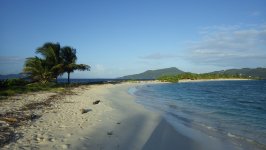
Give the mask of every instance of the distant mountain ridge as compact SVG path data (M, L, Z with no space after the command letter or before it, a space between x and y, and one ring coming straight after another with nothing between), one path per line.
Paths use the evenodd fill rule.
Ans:
M8 79L21 78L26 77L24 75L20 74L8 74L6 75L0 75L0 78L1 80Z
M178 74L187 73L175 67L171 67L171 68L160 69L156 70L149 70L142 73L131 75L124 76L118 79L156 79L161 76L166 75L174 75ZM236 74L247 77L257 78L266 79L266 68L243 68L241 69L231 69L218 71L210 72L208 73L213 74L221 74L236 75Z
M160 69L156 70L149 70L142 73L132 75L124 76L118 79L156 79L161 76L164 75L172 75L186 73L181 70L180 70L175 67L171 67L171 68Z
M149 70L142 73L131 75L124 76L119 78L120 79L156 79L161 76L164 75L173 75L185 73L187 73L175 67L171 67L171 68L160 69L156 70ZM266 79L266 68L244 68L240 69L233 69L223 70L211 72L208 73L215 74L223 74L236 75L236 74L249 77L255 77L263 79ZM0 80L6 79L19 78L24 78L25 76L21 74L10 74L6 75L0 75Z

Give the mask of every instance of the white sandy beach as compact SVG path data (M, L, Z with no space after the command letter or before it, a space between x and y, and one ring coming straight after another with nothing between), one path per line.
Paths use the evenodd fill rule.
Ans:
M18 130L23 136L17 141L4 146L4 149L31 149L35 148L40 149L141 149L161 118L160 115L145 109L144 107L134 102L134 97L126 93L129 87L142 83L124 83L116 85L109 84L85 86L74 89L75 95L71 95L63 96L61 100L55 103L51 110L44 108L41 118L29 126L21 126ZM49 93L43 94L36 94L34 98L29 97L29 99L42 100L54 94ZM25 103L27 95L23 97L20 102L14 102L21 105ZM89 112L82 114L80 109L92 109ZM102 100L98 105L93 105L94 100Z
M160 114L147 109L134 101L134 96L129 94L127 90L131 87L146 84L158 84L158 82L140 82L134 83L130 83L95 85L81 86L72 90L77 94L62 96L54 105L51 110L45 108L42 112L42 117L34 122L29 126L23 126L19 127L18 132L22 133L22 137L15 142L9 144L3 147L3 149L91 149L95 150L100 149L124 149L135 149L133 150L145 149L205 149L207 145L200 144L178 132L168 123L164 120ZM36 94L34 99L41 99L46 94ZM86 109L90 110L89 112L82 114L80 109ZM99 104L93 105L94 100L100 100ZM50 92L46 96L52 95Z

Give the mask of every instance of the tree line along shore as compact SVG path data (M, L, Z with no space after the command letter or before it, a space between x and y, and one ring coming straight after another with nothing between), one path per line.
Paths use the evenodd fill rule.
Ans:
M239 74L232 75L226 74L217 74L205 73L201 74L189 73L181 73L183 74L171 75L164 75L159 77L158 80L162 81L163 82L179 82L181 80L200 80L217 79L260 79L258 78L252 78L247 76L243 76Z

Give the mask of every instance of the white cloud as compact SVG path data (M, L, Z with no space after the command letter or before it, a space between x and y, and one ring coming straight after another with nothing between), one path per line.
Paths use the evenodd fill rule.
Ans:
M104 72L106 70L104 66L100 64L96 64L94 67L94 70L97 72Z
M170 59L179 57L179 56L172 54L167 54L157 53L153 53L145 56L139 57L142 59L159 60L157 59Z
M111 66L107 64L92 64L91 66L91 70L88 72L79 72L75 73L75 76L74 77L86 76L84 75L87 74L86 77L89 78L113 78L117 77L119 72L119 68L115 66Z
M22 72L22 69L24 64L25 58L24 58L17 56L0 56L0 74L9 74L18 73Z
M91 76L95 76L95 77L105 74L109 73L108 72L108 71L104 65L100 64L96 64L91 66L91 71L90 72Z
M24 63L25 60L26 59L18 56L0 56L0 64L9 64L20 63Z
M194 42L190 42L187 51L187 59L197 64L209 65L213 65L227 67L250 67L265 66L266 62L266 25L246 26L242 27L238 25L234 26L223 26L207 27L201 30L202 38L198 41Z

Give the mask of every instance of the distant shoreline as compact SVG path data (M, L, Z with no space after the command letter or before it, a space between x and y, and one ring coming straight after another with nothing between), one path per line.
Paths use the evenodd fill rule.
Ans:
M242 78L244 79L238 78L230 78L226 79L222 78L220 79L201 79L193 80L187 79L179 80L180 83L191 82L201 82L216 81L235 81L250 80L255 80L253 79L248 79Z

